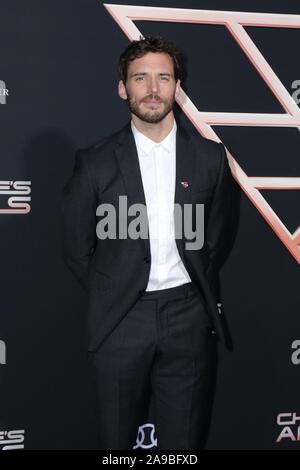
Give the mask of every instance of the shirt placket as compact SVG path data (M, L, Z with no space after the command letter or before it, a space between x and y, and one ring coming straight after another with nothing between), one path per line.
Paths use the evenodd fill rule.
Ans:
M167 241L168 228L167 219L168 215L166 209L167 205L166 196L165 185L166 185L164 169L164 149L160 146L156 146L154 150L155 154L155 159L157 171L157 216L158 238L158 252L157 259L159 270L158 268L158 273L159 281L162 282L166 279L167 272L166 271L167 267L166 263L167 259L167 247L168 239Z

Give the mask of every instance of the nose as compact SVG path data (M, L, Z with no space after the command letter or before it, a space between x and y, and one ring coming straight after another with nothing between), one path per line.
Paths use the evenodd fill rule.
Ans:
M157 94L159 90L159 88L158 81L156 77L152 76L150 79L149 88L150 88L150 92L154 94Z

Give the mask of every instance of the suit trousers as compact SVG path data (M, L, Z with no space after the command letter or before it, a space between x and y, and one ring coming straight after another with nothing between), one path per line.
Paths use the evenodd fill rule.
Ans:
M208 431L215 387L217 367L217 341L213 329L213 325L206 308L202 295L193 282L179 286L155 291L145 291L109 336L95 352L90 353L96 385L96 401L97 401L100 449L134 449L137 439L139 426L147 422L150 399L154 399L154 422L157 441L157 449L173 450L190 449L200 449L204 447Z

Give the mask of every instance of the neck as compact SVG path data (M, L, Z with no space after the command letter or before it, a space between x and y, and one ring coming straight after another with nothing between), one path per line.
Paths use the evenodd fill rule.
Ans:
M147 137L154 141L158 143L162 141L170 132L174 124L174 115L172 111L159 123L148 123L142 120L133 114L131 114L133 122L136 128L143 134Z

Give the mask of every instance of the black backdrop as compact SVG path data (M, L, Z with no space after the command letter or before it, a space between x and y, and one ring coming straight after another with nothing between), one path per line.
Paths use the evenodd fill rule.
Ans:
M1 181L31 181L31 211L25 214L0 214L1 239L0 392L0 444L13 438L12 431L23 431L25 449L95 449L97 437L92 382L86 360L84 295L61 260L60 211L63 186L72 172L75 148L87 146L118 129L129 119L128 110L117 94L117 58L129 41L100 1L94 0L1 0L0 42L1 46L0 77L8 90L7 102L0 105ZM299 265L241 190L238 230L233 249L221 273L223 301L233 340L233 352L221 352L217 391L208 449L300 449L300 435L297 441L298 414L300 414L298 349L300 344ZM144 35L157 33L173 39L187 54L187 77L183 87L203 111L282 112L281 107L223 26L146 22L136 22ZM217 133L245 170L256 176L300 176L299 131L291 128L225 127L217 128ZM300 29L249 28L249 32L289 92L293 93L292 82L300 78L298 55ZM107 2L150 6L300 14L299 1L236 0L132 1L126 2ZM290 231L294 232L299 224L299 191L265 191L265 196ZM291 422L285 427L277 422L279 413L292 413L281 418ZM7 196L0 194L1 208L7 208ZM179 119L190 126L182 112ZM285 438L275 442L283 430Z

